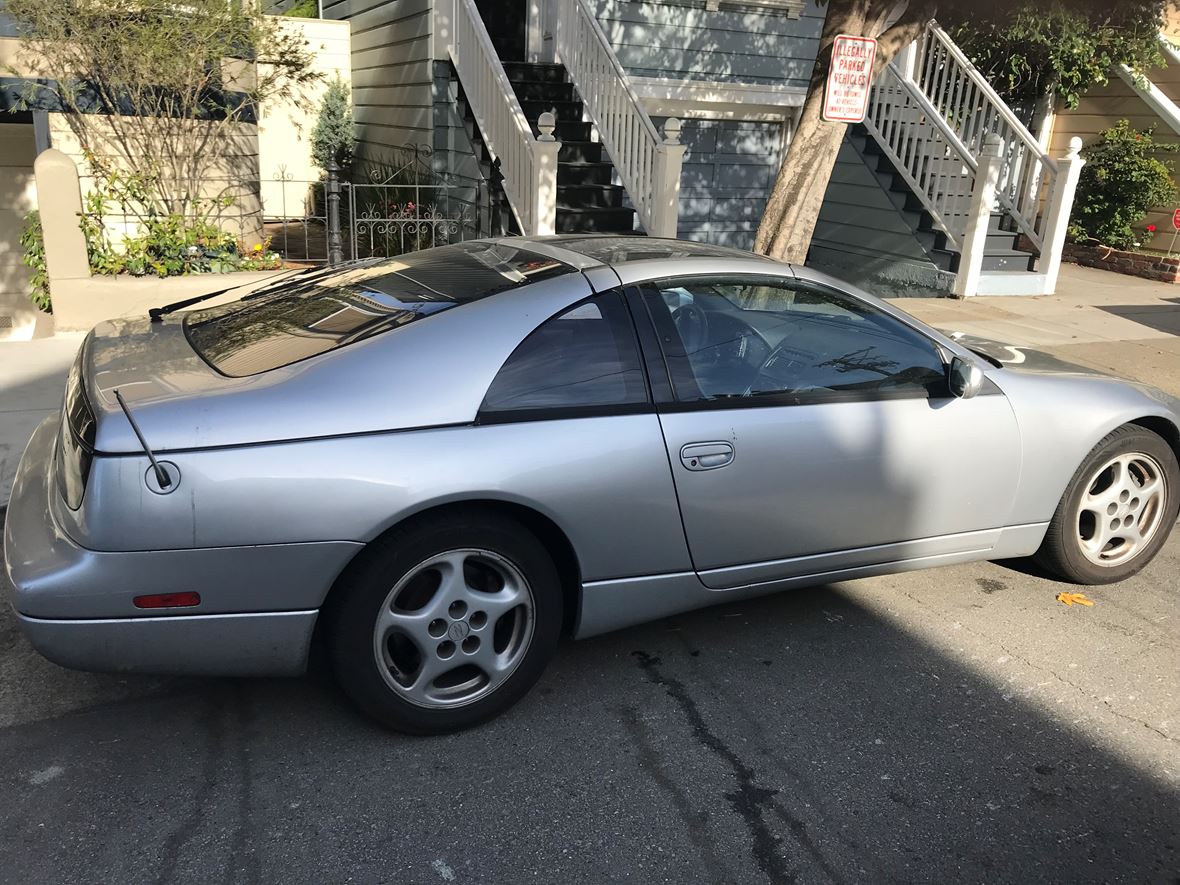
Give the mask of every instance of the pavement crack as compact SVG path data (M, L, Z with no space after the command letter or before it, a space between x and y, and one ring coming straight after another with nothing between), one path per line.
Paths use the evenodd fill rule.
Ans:
M227 873L227 881L233 882L240 871L243 880L250 883L262 881L258 858L251 844L253 820L253 770L249 753L254 719L244 683L240 682L235 683L234 704L236 716L235 729L235 759L238 777L237 792L237 804L238 820L234 832Z
M219 765L223 754L226 735L221 713L221 705L215 697L210 695L206 711L200 720L205 737L205 748L199 782L193 796L191 813L168 836L163 847L160 871L156 881L162 885L167 885L179 878L176 874L181 852L186 844L200 829L210 809L218 778Z
M709 814L707 810L698 811L694 808L688 795L667 772L658 751L652 743L647 729L634 707L623 707L622 712L623 724L631 736L633 744L637 748L640 766L660 789L667 795L687 829L690 837L700 852L702 863L711 882L726 882L732 879L718 855L716 843L708 829Z
M797 872L788 868L780 850L780 840L770 830L766 823L764 812L772 809L772 800L779 792L756 785L754 770L742 761L739 755L708 727L696 703L680 681L661 672L659 659L637 650L633 654L651 682L661 687L679 706L687 719L695 740L728 765L737 783L737 789L725 794L725 798L743 820L752 838L752 855L762 873L773 883L793 883L797 881Z

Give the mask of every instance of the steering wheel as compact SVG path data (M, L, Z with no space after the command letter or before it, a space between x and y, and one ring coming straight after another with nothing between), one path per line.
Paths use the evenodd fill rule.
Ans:
M709 324L708 317L704 310L695 304L685 304L675 309L671 315L673 321L681 338L686 353L691 354L703 348L709 339Z
M777 385L784 379L768 374L772 368L777 368L776 364L782 359L783 363L782 368L788 370L792 364L798 364L798 360L789 355L789 351L785 346L785 342L781 342L773 347L754 375L744 393L748 396L755 392L755 387L760 379L769 377ZM810 387L803 387L796 390L810 389Z

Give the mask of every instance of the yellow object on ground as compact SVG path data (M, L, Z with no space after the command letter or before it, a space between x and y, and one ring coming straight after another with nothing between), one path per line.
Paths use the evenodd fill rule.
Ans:
M1056 595L1056 600L1068 606L1072 606L1076 604L1091 607L1095 604L1082 593L1069 593L1063 592Z

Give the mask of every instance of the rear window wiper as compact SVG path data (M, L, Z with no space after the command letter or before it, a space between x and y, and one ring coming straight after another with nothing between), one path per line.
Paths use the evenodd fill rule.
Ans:
M240 283L240 284L167 304L160 307L150 308L148 312L149 318L152 322L160 322L165 315L205 301L243 287L250 283ZM250 294L255 294L287 282L293 278L307 273L316 268L307 268L292 274L286 275L280 280L269 283Z
M333 267L308 267L286 275L253 290L239 300L244 301L269 294L297 279L301 283L305 284L349 268L374 264L387 260L383 255L371 258L355 261ZM160 322L163 316L251 284L241 284L165 305L161 307L148 309L149 317L152 322Z

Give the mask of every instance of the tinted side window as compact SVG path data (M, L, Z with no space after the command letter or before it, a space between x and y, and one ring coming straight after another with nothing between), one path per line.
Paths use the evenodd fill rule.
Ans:
M586 300L542 324L521 343L505 363L490 386L481 409L481 417L508 418L548 417L570 410L610 411L636 411L647 405L649 400L631 319L617 292Z
M685 402L773 397L795 402L899 396L943 395L945 374L941 356L932 342L886 313L847 294L804 281L707 278L657 281L644 296L663 343L677 398Z

